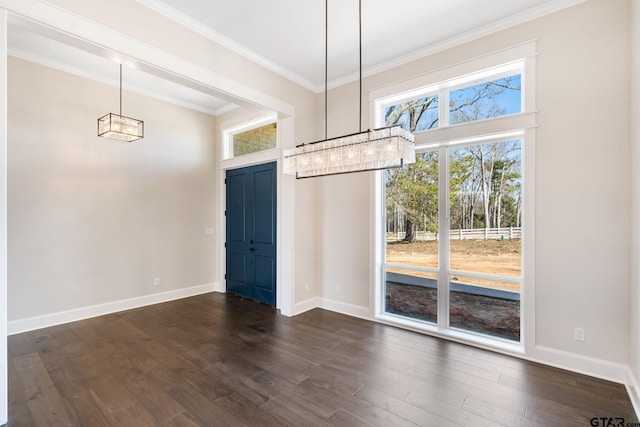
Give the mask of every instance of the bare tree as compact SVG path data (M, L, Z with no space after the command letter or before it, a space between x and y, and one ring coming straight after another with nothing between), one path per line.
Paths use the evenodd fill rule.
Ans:
M401 213L404 221L405 242L415 241L417 229L437 231L438 168L437 154L433 152L418 154L416 163L387 172L387 203L388 215L392 212ZM502 202L503 194L506 190L507 170L502 178L495 182L494 171L497 160L504 159L496 153L483 150L481 146L476 146L481 148L467 150L466 157L451 161L453 171L458 160L460 163L457 172L459 176L452 175L450 184L450 203L459 213L457 220L460 228L474 228L477 218L476 211L479 200L483 205L483 222L485 228L490 227L492 217L501 223ZM450 92L449 109L450 125L489 118L504 114L504 109L496 102L496 97L506 90L520 90L520 76L512 76ZM387 107L385 111L385 121L387 125L399 124L411 131L420 131L437 127L439 122L438 110L440 101L437 96L428 96ZM498 200L498 205L492 204L492 200ZM500 190L496 199L495 189ZM395 229L400 229L397 223Z

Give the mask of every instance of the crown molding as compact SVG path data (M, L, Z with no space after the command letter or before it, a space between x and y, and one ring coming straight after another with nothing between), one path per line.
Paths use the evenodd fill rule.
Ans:
M414 51L374 66L363 69L363 77L371 76L406 64L478 39L525 23L542 17L577 5L585 2L589 0L560 0L548 2L520 13L489 24L479 28ZM329 82L328 88L331 89L359 80L359 76L358 72L354 72Z
M369 76L386 71L477 39L530 21L588 1L589 0L554 0L512 16L508 17L457 36L442 41L400 56L391 60L363 69L363 77ZM300 85L317 93L324 91L324 84L316 85L303 77L271 61L261 55L221 34L204 24L159 0L136 0L137 2L179 24L203 36ZM358 80L359 72L354 72L328 82L328 88L332 89Z

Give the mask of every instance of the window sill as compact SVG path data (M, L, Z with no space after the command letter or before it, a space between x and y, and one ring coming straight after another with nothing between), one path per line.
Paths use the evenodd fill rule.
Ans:
M521 342L513 342L508 340L486 336L478 333L462 331L462 330L440 328L437 325L411 319L387 313L376 314L375 319L379 322L420 333L469 345L514 356L521 357L525 354L524 344Z

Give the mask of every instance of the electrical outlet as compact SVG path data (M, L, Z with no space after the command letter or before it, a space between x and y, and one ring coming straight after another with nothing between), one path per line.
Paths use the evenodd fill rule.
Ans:
M574 339L578 341L584 341L585 339L585 332L583 328L579 328L577 327L575 328L574 329Z
M341 292L341 284L337 283L336 286L336 292L339 293Z
M161 281L160 278L155 278L154 281L154 285L155 287L160 286Z
M306 291L309 291L310 289L310 285L307 281L304 285Z
M208 235L214 235L214 228L205 228L205 233L203 234Z

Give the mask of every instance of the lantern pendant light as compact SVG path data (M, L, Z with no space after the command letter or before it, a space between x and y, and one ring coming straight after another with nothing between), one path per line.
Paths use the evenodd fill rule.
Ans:
M103 116L98 119L98 136L111 139L127 142L132 142L144 138L144 121L128 117L122 116L122 64L120 64L120 114L110 113Z

